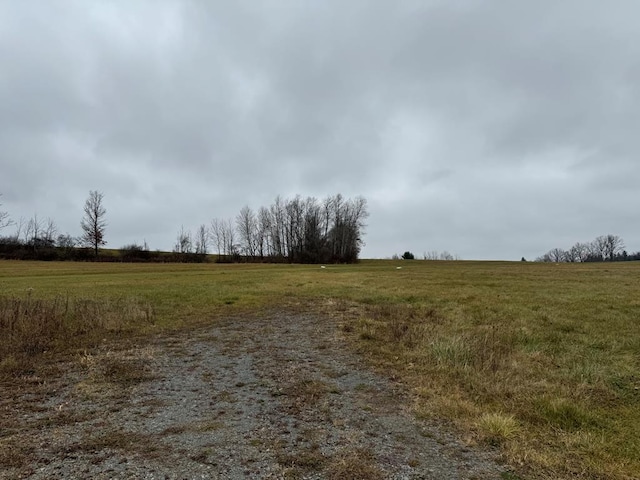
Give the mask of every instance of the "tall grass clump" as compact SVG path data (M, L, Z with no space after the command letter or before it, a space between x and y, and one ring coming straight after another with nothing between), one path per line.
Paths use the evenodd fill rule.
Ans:
M153 313L151 307L129 299L118 299L114 300L73 298L59 296L51 298L36 298L29 293L23 296L0 297L0 376L15 374L26 369L30 369L34 359L46 352L61 352L71 348L85 348L93 346L107 336L130 330L153 322Z

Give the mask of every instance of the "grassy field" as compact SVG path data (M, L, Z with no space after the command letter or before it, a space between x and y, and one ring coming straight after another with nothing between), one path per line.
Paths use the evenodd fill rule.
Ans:
M0 376L11 382L40 352L86 348L108 336L155 333L168 328L186 328L211 322L220 317L278 309L313 311L337 316L347 337L373 364L404 382L413 394L416 415L448 421L467 440L496 447L523 478L595 478L627 479L640 477L640 267L637 262L606 264L551 264L484 262L367 261L351 266L248 265L41 263L0 261Z

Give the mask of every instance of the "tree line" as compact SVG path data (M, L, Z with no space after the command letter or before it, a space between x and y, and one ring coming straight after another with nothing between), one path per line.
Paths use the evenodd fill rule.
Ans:
M582 262L628 261L635 260L640 260L640 252L628 253L625 249L625 245L623 239L616 235L609 234L600 236L589 242L578 242L568 249L556 248L550 250L546 253L535 260L539 262L552 262L556 263L569 262L575 263Z
M106 254L99 249L106 244L106 211L103 193L91 190L84 206L84 214L80 223L82 234L78 237L59 233L55 222L49 218L44 220L35 215L29 220L12 221L8 213L0 210L0 230L10 226L15 226L14 234L0 237L0 258L57 260L156 261L200 262L208 260L208 254L217 253L216 261L233 262L246 261L308 263L349 263L357 261L362 247L365 223L368 213L366 200L362 197L348 199L339 194L327 197L321 201L313 197L285 199L278 196L270 206L254 211L248 206L243 207L234 219L212 219L209 225L203 224L193 233L181 226L171 252L151 252L146 243L125 245L116 251L118 255Z
M442 261L457 261L462 259L458 255L454 255L447 251L437 252L439 251L433 250L428 252L424 252L422 258L423 260ZM406 251L401 255L393 254L391 258L393 260L397 260L401 259L406 260L413 260L417 257L410 251Z

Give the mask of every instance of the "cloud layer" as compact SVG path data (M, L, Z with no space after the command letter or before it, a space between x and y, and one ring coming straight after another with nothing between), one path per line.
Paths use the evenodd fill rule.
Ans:
M255 208L270 204L276 195L363 195L370 202L365 257L384 257L396 253L447 250L469 259L520 259L610 232L622 236L630 249L640 250L640 225L637 221L640 135L640 35L636 20L640 7L633 1L501 2L445 1L368 2L137 1L93 2L59 0L51 2L0 2L0 188L3 206L13 217L53 217L61 230L78 235L83 203L90 189L104 192L109 224L107 239L111 248L146 239L152 248L170 248L181 225L193 229L215 217L234 217L245 204Z

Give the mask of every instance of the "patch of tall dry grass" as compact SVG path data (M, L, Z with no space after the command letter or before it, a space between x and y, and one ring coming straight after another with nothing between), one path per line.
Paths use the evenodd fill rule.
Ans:
M153 312L150 306L131 299L120 298L115 300L72 298L59 296L52 298L36 298L29 292L26 296L0 297L0 377L14 375L32 368L33 359L48 351L58 352L73 348L85 348L93 346L107 336L128 331L143 324L153 323Z

